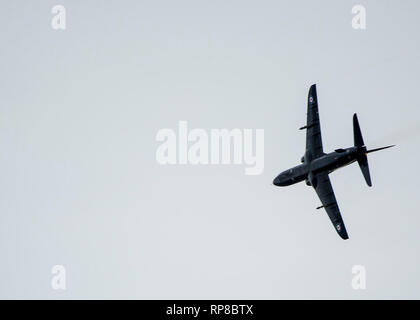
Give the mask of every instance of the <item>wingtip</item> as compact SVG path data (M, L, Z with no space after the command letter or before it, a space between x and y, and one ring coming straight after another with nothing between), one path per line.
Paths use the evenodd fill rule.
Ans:
M309 100L312 96L313 100L312 101L316 102L317 100L317 91L316 84L312 84L310 88L308 94L308 98Z
M346 233L348 232L340 233L342 232L338 232L338 234L342 240L348 240L349 238L348 234Z
M347 231L347 230L344 229L344 232L339 233L340 237L344 240L348 240L349 238Z

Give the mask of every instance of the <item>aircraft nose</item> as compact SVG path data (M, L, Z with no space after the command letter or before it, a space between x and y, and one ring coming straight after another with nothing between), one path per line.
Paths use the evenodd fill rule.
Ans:
M280 174L273 180L273 184L277 186L284 186L284 183L282 178L282 174Z

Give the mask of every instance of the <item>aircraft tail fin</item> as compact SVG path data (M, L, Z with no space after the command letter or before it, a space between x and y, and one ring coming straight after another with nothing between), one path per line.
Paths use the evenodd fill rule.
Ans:
M357 160L363 175L368 186L371 187L372 185L369 168L368 161L366 154L362 154L358 156Z
M363 175L368 186L372 186L372 185L369 168L368 164L368 160L366 154L366 150L367 150L364 143L357 116L357 114L354 114L353 119L353 124L354 142L354 146L358 148L359 153L357 157L357 160Z
M353 117L353 124L354 142L354 146L359 147L365 146L364 145L364 143L358 120L356 112Z
M363 175L368 186L372 186L368 163L367 154L389 148L394 146L394 145L368 150L367 149L364 143L357 116L357 114L354 114L353 119L354 141L354 146L358 148L358 153L357 160Z

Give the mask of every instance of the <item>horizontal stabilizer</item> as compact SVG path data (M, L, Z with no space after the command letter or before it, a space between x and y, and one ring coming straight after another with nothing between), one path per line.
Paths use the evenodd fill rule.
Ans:
M357 159L359 165L366 182L369 187L373 186L372 185L369 168L368 164L368 160L366 155L364 154L362 155L360 155Z
M378 151L389 148L396 146L394 145L389 145L391 146L387 146L379 148L372 149L365 152L366 154Z

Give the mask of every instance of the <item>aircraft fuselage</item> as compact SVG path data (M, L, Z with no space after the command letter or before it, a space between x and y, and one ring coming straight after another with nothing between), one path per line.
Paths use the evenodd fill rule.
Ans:
M330 173L337 169L348 165L357 160L357 155L361 150L356 147L350 147L345 149L338 149L333 152L324 155L313 160L311 160L311 156L307 151L302 159L303 163L282 172L274 179L274 184L277 186L287 186L306 180L307 184L311 185L311 175L315 175L317 173L325 171Z

